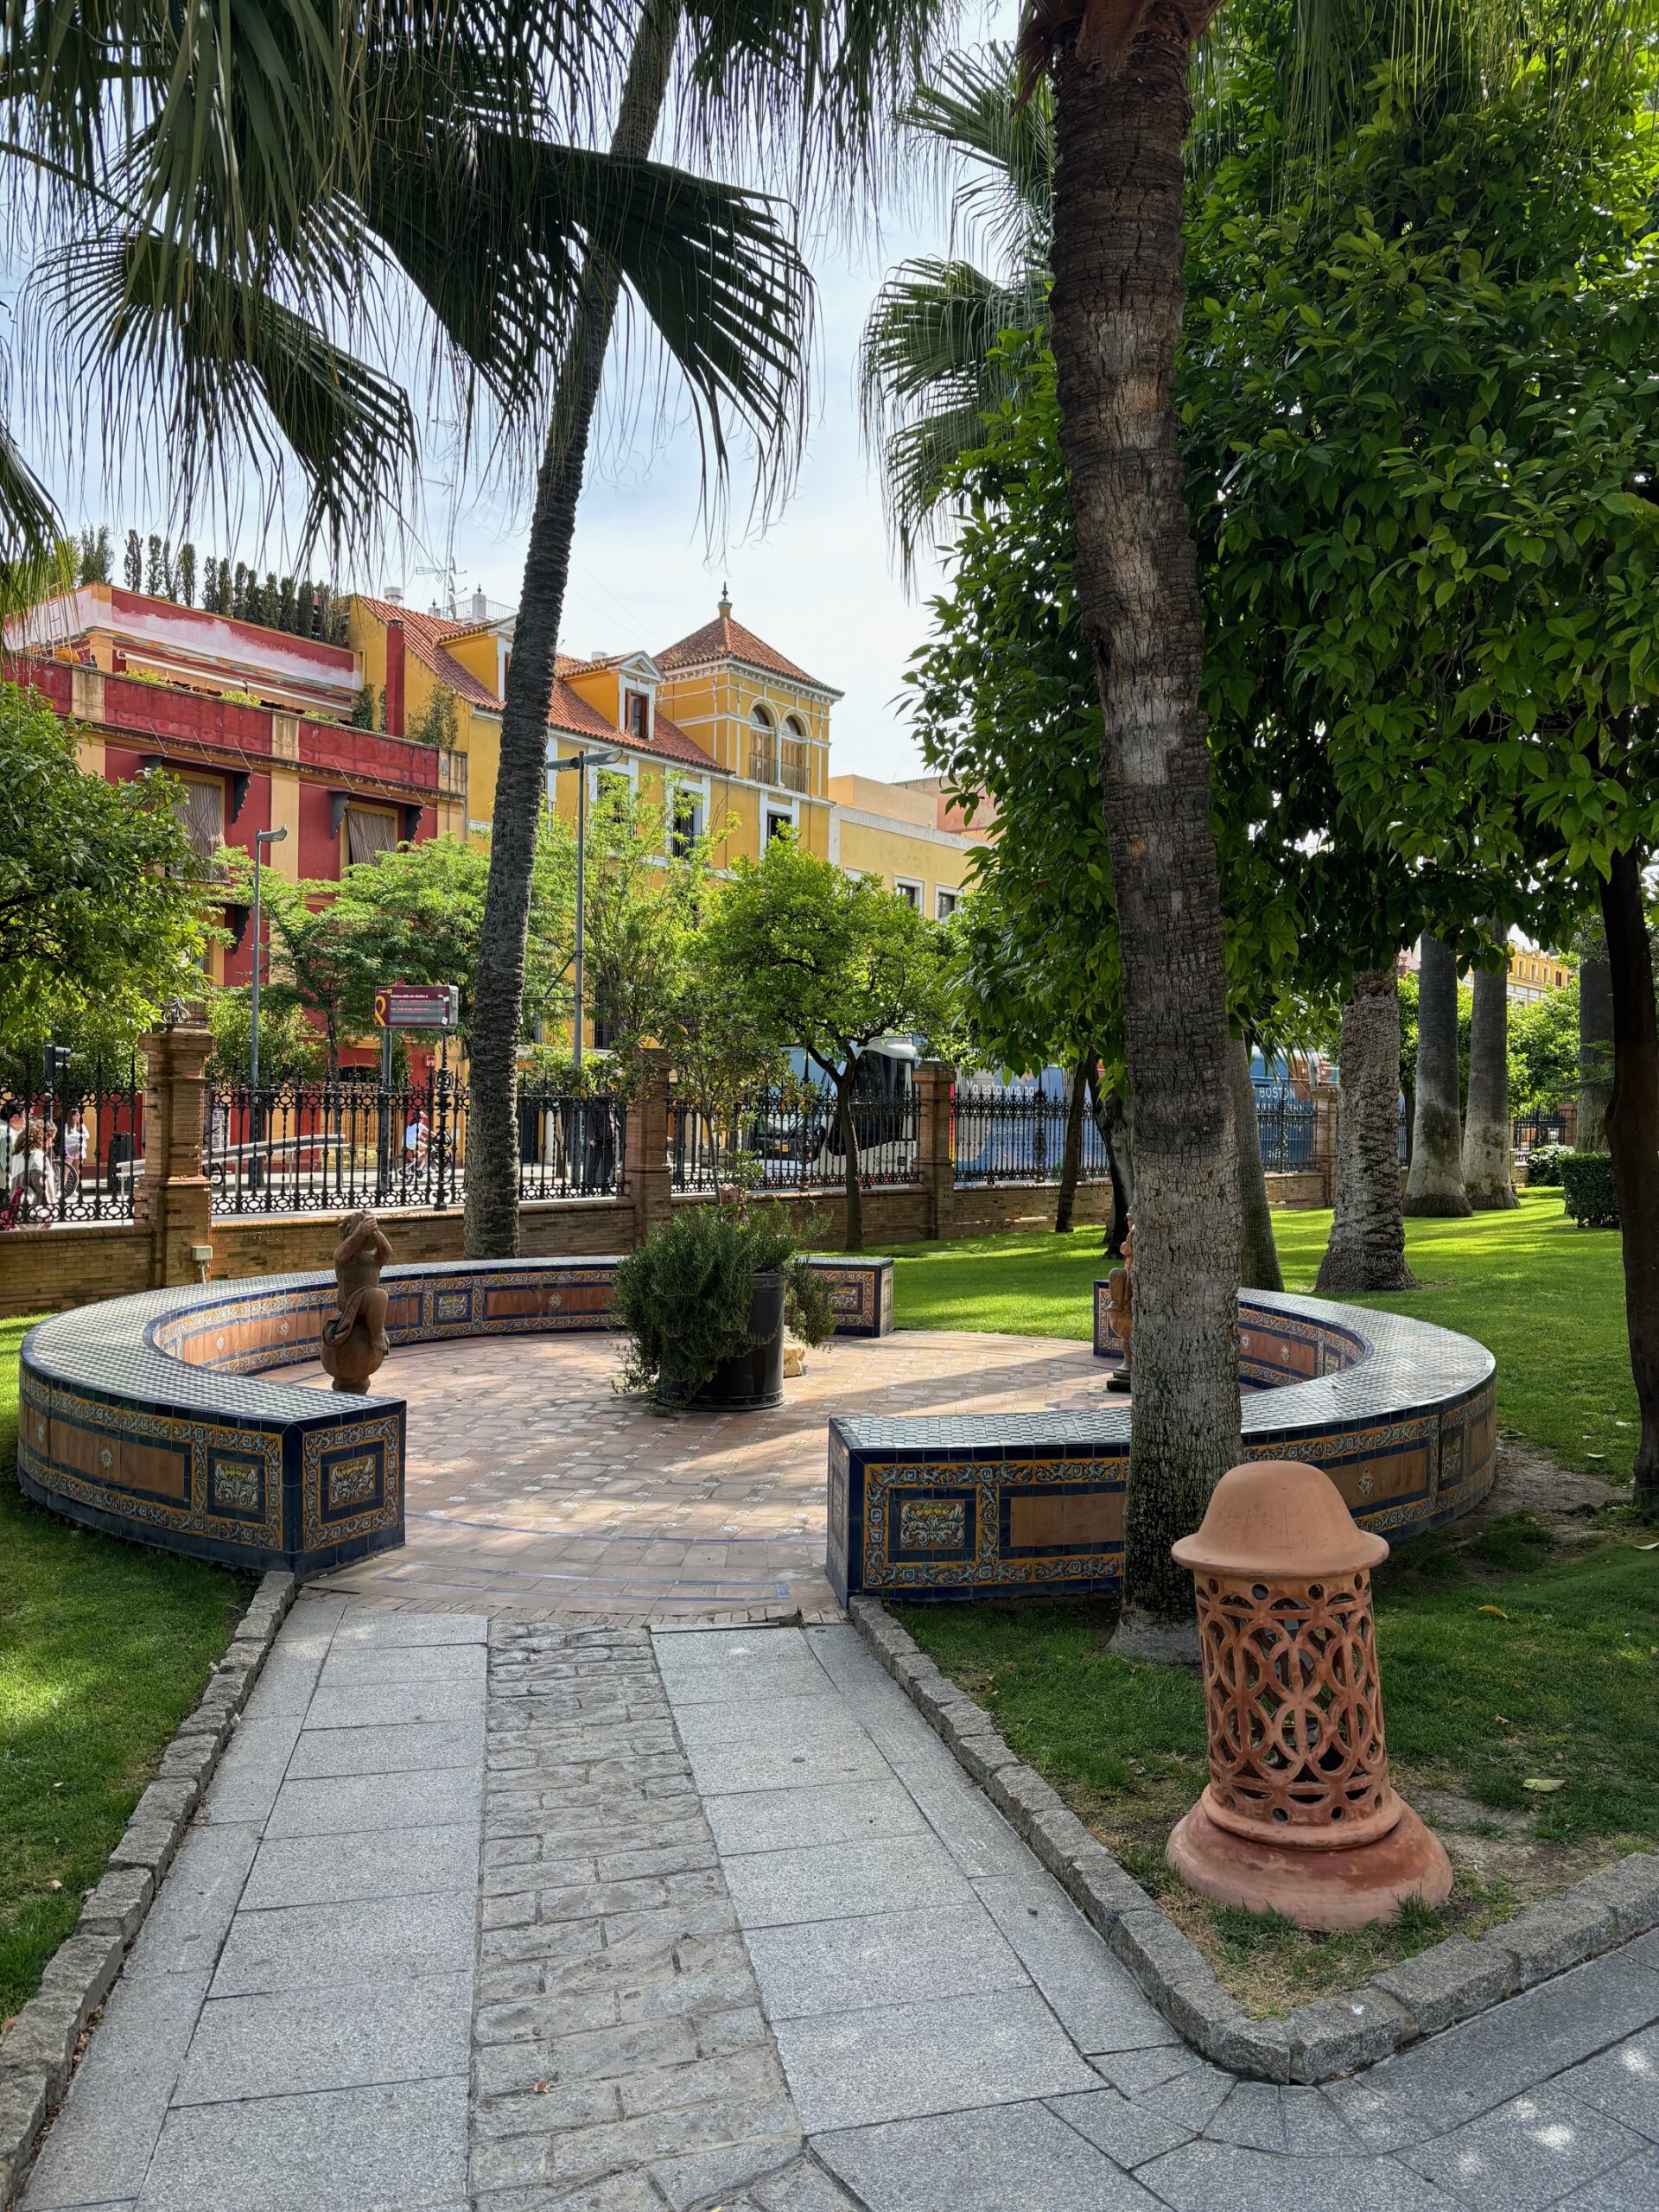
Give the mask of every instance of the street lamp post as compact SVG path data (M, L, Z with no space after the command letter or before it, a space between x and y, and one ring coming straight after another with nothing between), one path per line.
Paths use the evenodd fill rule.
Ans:
M251 923L252 933L252 956L251 1005L251 1091L257 1092L259 1073L259 1020L261 948L261 881L264 848L284 840L288 833L286 826L257 832L254 840L254 885Z
M573 1044L573 1064L579 1069L582 1062L584 929L585 925L585 855L587 767L605 766L622 757L618 748L602 748L582 751L548 762L549 775L573 769L577 772L577 820L576 904L574 974L575 1011Z

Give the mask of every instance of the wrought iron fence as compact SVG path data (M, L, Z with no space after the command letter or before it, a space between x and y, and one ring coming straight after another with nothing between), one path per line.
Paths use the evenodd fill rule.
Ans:
M143 1069L135 1056L112 1065L95 1057L42 1047L32 1053L13 1054L0 1067L0 1228L132 1219L136 1184L143 1171Z
M1050 1096L1039 1089L1031 1094L1000 1093L982 1095L958 1091L953 1103L955 1181L960 1186L1058 1182L1061 1174L1069 1102L1064 1094ZM1085 1112L1083 1122L1080 1180L1102 1182L1110 1179L1109 1152L1103 1135L1092 1116Z
M763 1190L836 1189L845 1182L845 1160L836 1101L832 1093L808 1084L755 1090L731 1112L712 1115L687 1093L672 1094L669 1111L669 1152L672 1188L677 1191L712 1191L732 1175L732 1162L741 1159L755 1164L745 1169ZM859 1097L852 1108L861 1187L903 1186L918 1181L919 1172L919 1099L912 1087L890 1097Z
M1262 1165L1266 1172L1277 1173L1297 1173L1313 1166L1316 1155L1316 1106L1311 1099L1301 1097L1282 1084L1256 1084L1254 1090Z
M1564 1113L1555 1113L1516 1116L1512 1120L1512 1151L1518 1156L1524 1156L1541 1147L1567 1143L1567 1122Z
M464 1203L468 1096L463 1085L441 1070L425 1082L385 1088L375 1080L217 1085L208 1099L203 1150L214 1213L219 1217L340 1211L358 1205L443 1211ZM614 1195L621 1189L626 1127L622 1103L611 1096L584 1098L522 1084L518 1095L520 1199Z

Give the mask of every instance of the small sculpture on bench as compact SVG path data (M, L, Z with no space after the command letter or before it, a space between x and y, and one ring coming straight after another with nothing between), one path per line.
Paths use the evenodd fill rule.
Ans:
M326 1320L321 1332L319 1357L336 1391L361 1393L384 1361L390 1347L385 1327L389 1296L379 1282L381 1272L393 1249L372 1210L365 1209L341 1220L341 1240L333 1256L337 1284L337 1311Z
M1130 1219L1126 1227L1122 1255L1122 1264L1110 1272L1107 1286L1113 1329L1122 1350L1122 1365L1110 1376L1107 1388L1114 1392L1127 1392L1132 1388L1130 1370L1133 1324L1131 1268L1133 1255L1133 1223Z

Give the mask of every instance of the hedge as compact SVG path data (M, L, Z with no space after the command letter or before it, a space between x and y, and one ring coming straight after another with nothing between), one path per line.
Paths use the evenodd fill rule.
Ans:
M1560 1162L1565 1211L1581 1226L1618 1228L1619 1214L1610 1154L1604 1153L1568 1152Z
M1562 1182L1562 1170L1564 1162L1573 1156L1572 1147L1563 1145L1546 1145L1533 1148L1526 1157L1526 1179L1528 1187L1560 1186Z

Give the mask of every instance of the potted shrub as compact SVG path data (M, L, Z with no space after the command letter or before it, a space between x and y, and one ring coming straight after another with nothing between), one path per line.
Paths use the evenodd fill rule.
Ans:
M663 1407L697 1405L747 1410L777 1404L782 1397L784 1338L786 1325L811 1346L823 1344L834 1331L835 1319L830 1294L801 1255L793 1230L779 1211L749 1208L738 1195L724 1195L715 1204L683 1204L619 1264L613 1296L613 1312L633 1340L619 1387L652 1392Z

